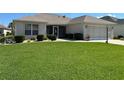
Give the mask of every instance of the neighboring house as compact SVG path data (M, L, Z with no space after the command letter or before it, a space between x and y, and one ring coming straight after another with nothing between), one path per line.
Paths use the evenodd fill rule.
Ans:
M106 39L106 34L107 34L106 30L107 32L107 26L108 28L108 36L109 38L113 38L113 27L115 24L115 23L108 21L107 21L100 19L90 16L80 16L82 17L78 17L71 20L68 24L67 29L67 33L82 33L85 40L88 36L88 38L93 39Z
M5 37L7 33L11 33L11 29L8 28L3 25L0 24L0 35L3 36L4 35Z
M104 39L106 38L106 34L107 28L108 26L109 38L113 38L113 27L115 24L115 23L108 21L107 21L93 17L89 16L83 16L72 19L67 17L58 15L45 13L41 13L33 16L27 16L19 19L13 20L15 35L16 36L25 36L26 38L30 38L35 37L42 34L45 35L54 35L58 37L59 38L65 38L66 34L73 33L71 34L78 33L82 33L85 40L88 37L90 37L90 39Z
M66 30L66 26L70 20L70 18L63 16L61 16L53 14L41 13L42 14L38 14L33 16L27 16L13 21L15 30L15 36L22 36L22 35L26 37L26 38L30 38L35 37L38 35L42 35L40 34L47 35L54 35L58 37L59 38L64 38L65 36Z
M120 19L113 17L109 16L105 16L101 18L101 19L113 22L117 23L116 24L114 27L114 34L113 32L114 36L114 37L118 37L119 35L124 36L124 19Z

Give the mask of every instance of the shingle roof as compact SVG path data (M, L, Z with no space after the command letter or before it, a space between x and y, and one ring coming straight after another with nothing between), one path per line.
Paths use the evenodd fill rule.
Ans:
M19 19L15 19L14 21L26 21L39 22L46 22L46 20L44 20L38 17L34 16L27 16L23 17Z
M105 20L109 21L114 22L118 24L124 24L124 19L120 19L113 17L109 16L106 16L99 18Z
M97 17L87 16L86 15L84 16L78 17L73 19L69 22L70 24L77 23L86 23L99 24L107 24L105 25L110 24L115 24L115 23L108 21L104 21L106 20L95 18Z
M19 19L15 20L18 21L29 21L42 22L47 22L49 24L57 24L55 25L60 24L67 24L70 20L70 18L63 16L61 16L53 14L43 13L39 13L41 14L37 14L33 16L29 16L23 17Z

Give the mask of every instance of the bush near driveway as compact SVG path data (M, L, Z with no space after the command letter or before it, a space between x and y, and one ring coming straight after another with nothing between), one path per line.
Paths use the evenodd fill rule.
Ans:
M79 40L83 40L83 34L79 33L75 33L74 35L74 39Z
M47 36L49 40L50 39L52 41L56 40L57 38L57 37L53 35L49 35Z
M119 34L117 38L119 39L124 38L124 36L120 35Z
M66 34L66 38L70 39L79 40L83 40L83 34L81 33L75 33L73 34L69 33L71 34Z

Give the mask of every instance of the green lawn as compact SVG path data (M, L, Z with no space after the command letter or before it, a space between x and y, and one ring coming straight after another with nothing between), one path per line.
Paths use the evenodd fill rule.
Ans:
M91 80L108 79L106 80L113 79L124 79L124 46L114 45L102 43L84 43L54 42L45 42L43 43L38 43L20 44L14 45L0 46L0 79L15 80L64 80L68 80L72 79L77 80L87 80L85 79Z

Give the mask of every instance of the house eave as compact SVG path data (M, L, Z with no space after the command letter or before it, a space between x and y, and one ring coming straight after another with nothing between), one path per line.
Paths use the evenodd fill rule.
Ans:
M37 21L25 20L13 20L13 22L31 22L42 23L46 23L46 24L48 23L44 21L40 22L42 21Z

